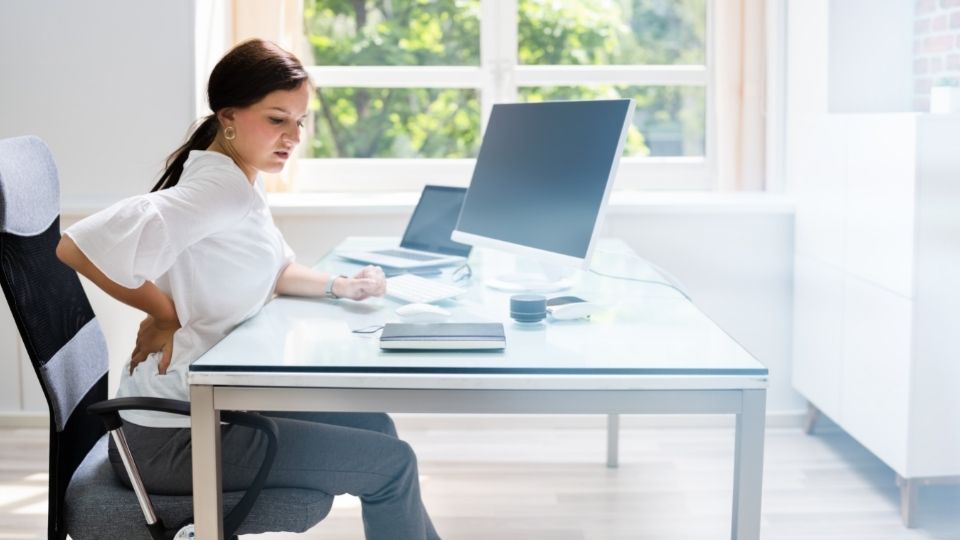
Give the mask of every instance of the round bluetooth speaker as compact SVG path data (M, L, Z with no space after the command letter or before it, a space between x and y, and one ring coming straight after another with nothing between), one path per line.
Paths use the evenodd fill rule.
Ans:
M546 318L546 299L543 295L525 294L519 294L510 297L510 314L511 318L518 322L525 323L533 323L541 321Z

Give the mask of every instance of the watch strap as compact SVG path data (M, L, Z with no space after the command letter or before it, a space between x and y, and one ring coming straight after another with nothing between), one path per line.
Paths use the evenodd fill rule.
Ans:
M341 298L335 294L333 288L334 288L335 280L339 278L345 278L346 276L339 274L330 277L327 282L325 288L325 298L336 299Z

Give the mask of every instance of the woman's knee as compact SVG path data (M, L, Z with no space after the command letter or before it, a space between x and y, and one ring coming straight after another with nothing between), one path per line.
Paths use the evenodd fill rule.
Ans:
M394 452L396 453L397 459L401 464L401 468L403 469L412 471L416 478L418 467L418 460L415 452L412 446L407 442L397 438Z
M368 417L370 429L393 437L397 437L397 432L395 424L391 417L384 413L370 413Z
M394 439L388 443L386 455L390 456L381 463L388 464L389 474L397 485L407 486L418 481L418 468L417 457L411 445L405 441L398 439Z
M358 413L352 412L350 413L337 413L332 417L324 415L316 419L320 422L329 422L335 425L341 425L345 426L383 434L396 438L397 432L394 422L391 417L384 413Z

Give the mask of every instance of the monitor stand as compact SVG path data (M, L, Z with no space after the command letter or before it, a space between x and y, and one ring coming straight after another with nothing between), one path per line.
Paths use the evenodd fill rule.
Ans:
M552 292L567 289L574 285L574 269L551 264L546 264L536 260L521 257L517 259L513 271L494 276L485 280L485 285L494 289L509 292Z

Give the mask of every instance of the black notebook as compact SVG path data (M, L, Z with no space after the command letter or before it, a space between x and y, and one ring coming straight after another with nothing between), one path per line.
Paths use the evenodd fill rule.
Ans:
M388 350L457 350L505 349L504 326L500 323L440 323L424 324L402 323L388 323L384 326L380 339L380 348Z

